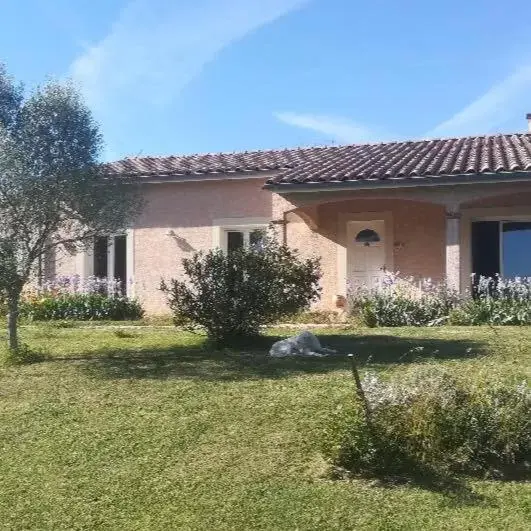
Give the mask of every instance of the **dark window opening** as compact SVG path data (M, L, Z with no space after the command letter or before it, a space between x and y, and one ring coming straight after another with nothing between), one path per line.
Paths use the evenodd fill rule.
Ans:
M114 238L114 278L120 281L120 286L122 293L125 293L127 279L126 258L126 236L124 235L122 236L118 236Z
M499 221L480 221L472 223L471 244L472 242L472 270L476 278L480 276L494 277L500 273L500 250Z
M355 238L356 243L362 243L367 244L379 242L380 238L377 232L371 229L365 229L360 231Z
M244 244L244 233L239 231L227 231L227 249L229 253L237 250L242 248Z
M100 278L106 278L108 274L108 237L96 237L94 241L94 268L93 266L94 276Z

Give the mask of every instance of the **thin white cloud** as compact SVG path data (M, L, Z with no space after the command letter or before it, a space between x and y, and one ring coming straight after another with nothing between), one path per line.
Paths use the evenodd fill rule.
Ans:
M304 5L307 0L133 0L123 10L107 35L76 59L71 65L70 74L80 85L88 101L100 119L107 112L122 114L135 113L134 106L156 105L163 106L177 97L182 89L201 72L205 65L216 57L223 49L259 28Z
M300 114L292 112L275 112L274 116L282 122L289 125L314 131L320 133L329 138L341 143L356 143L371 142L379 140L375 132L363 125L355 123L351 121L341 117L327 115L305 114Z
M426 137L430 138L439 137L475 135L493 132L518 113L522 113L522 103L526 101L529 106L531 91L531 65L521 68L501 82L495 85L473 102L449 119L443 122L427 133Z

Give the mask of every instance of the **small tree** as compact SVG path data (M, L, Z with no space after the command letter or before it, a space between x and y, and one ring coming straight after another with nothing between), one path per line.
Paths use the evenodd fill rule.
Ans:
M274 237L267 237L260 246L241 249L227 254L219 249L195 253L192 258L184 259L183 263L186 281L172 279L169 285L162 281L161 288L166 295L176 323L193 328L199 325L205 328L209 338L219 344L225 344L236 338L254 336L259 333L260 326L275 322L279 319L308 307L310 303L318 299L320 294L319 280L321 275L318 259L301 259L297 251L278 243Z
M18 347L17 324L19 299L22 289L35 271L37 263L59 247L83 244L95 236L124 229L141 204L133 186L117 179L107 178L97 161L102 147L102 138L90 112L72 85L50 82L24 99L21 86L15 84L0 64L0 298L7 302L9 347L15 351Z

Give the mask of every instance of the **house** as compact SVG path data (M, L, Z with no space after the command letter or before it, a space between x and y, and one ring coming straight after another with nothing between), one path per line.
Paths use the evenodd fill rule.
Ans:
M75 254L63 253L56 265L56 274L100 275L128 279L128 293L139 298L149 314L168 312L159 284L161 280L182 275L181 259L196 251L219 246L227 250L252 243L272 221L284 241L307 255L320 255L323 269L321 308L333 308L337 295L345 295L348 283L374 285L385 269L416 277L445 278L451 286L463 290L469 288L471 274L531 275L531 128L530 133L342 146L317 147L224 154L131 158L108 164L109 175L131 177L139 181L148 204L129 232L97 240L92 251Z

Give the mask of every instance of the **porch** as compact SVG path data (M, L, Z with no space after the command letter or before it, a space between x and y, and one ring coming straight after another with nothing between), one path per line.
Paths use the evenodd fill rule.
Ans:
M417 186L391 188L295 191L279 194L277 189L273 199L273 219L287 244L300 250L303 255L317 255L321 257L323 273L321 307L332 308L337 295L346 295L348 284L373 285L385 271L399 271L403 276L447 281L449 286L462 291L471 288L471 274L515 276L531 276L531 183L506 183L494 182L477 184Z

